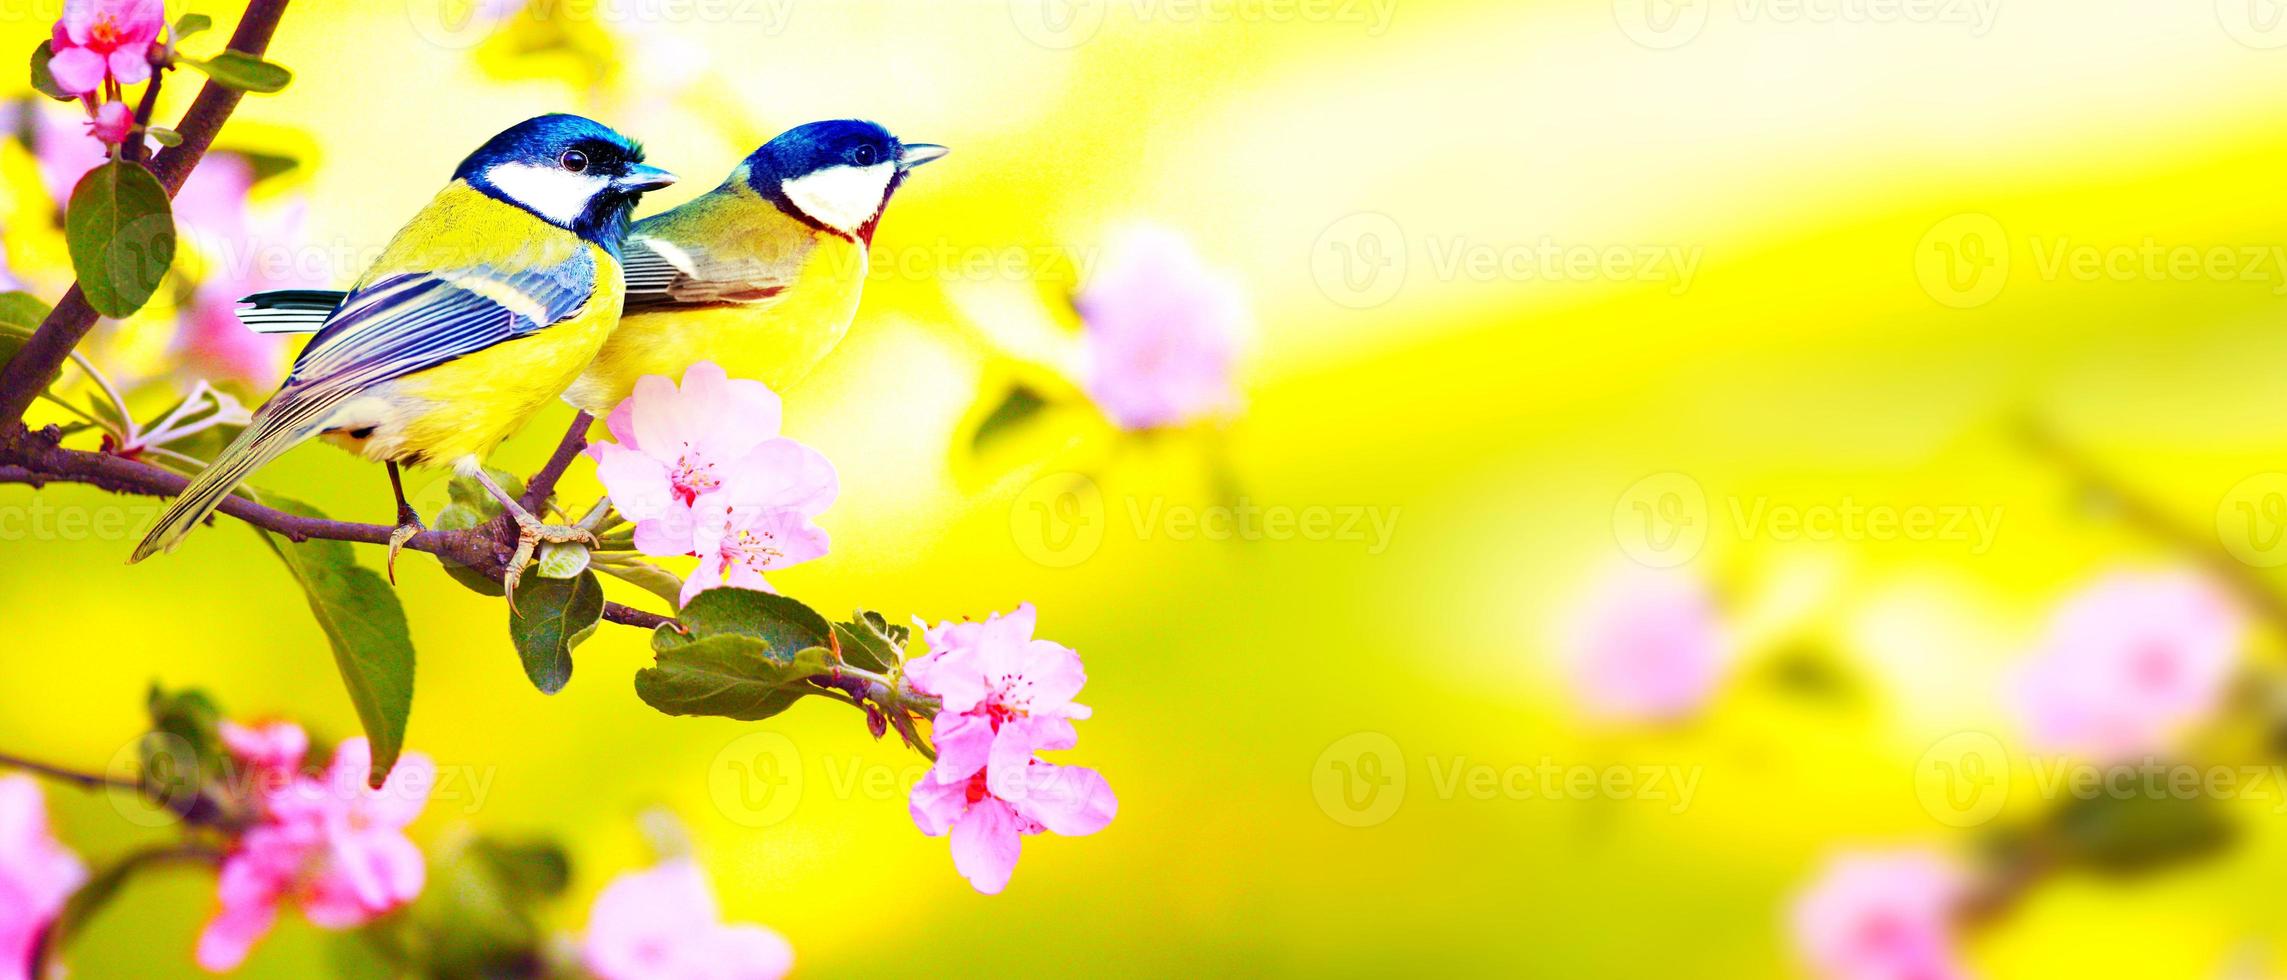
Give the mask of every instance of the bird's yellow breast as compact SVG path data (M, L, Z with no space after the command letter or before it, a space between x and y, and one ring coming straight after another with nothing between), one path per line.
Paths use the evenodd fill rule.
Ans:
M371 388L335 412L325 437L368 458L418 464L456 463L484 457L566 390L593 358L618 321L624 292L616 258L603 248L472 190L452 200L439 199L451 219L435 232L417 237L401 235L376 263L368 279L400 272L439 268L435 259L456 256L464 264L477 256L498 256L497 263L511 269L565 262L588 250L597 272L593 295L578 312L530 335L518 337ZM503 303L514 306L518 297L502 296Z
M590 414L605 415L630 393L639 377L656 374L679 380L690 364L712 360L733 377L760 380L777 391L793 385L826 357L841 342L857 310L869 269L864 244L802 226L771 210L766 221L746 212L744 234L781 236L764 247L745 246L762 254L802 254L797 271L780 293L763 302L635 312L625 316L590 366L565 397ZM675 234L707 234L716 250L730 248L728 228L671 228ZM736 211L708 218L710 226L740 220ZM782 236L808 236L791 244ZM771 208L756 198L754 207Z

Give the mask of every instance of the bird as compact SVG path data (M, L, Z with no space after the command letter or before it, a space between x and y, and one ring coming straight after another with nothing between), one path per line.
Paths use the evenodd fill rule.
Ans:
M673 183L675 175L645 163L641 145L601 123L575 115L549 114L525 120L492 137L459 164L446 186L400 230L348 293L338 294L277 392L253 416L251 423L178 495L131 555L131 563L172 548L255 471L299 444L318 437L388 466L399 518L388 547L391 568L401 547L423 528L404 494L399 466L448 465L483 485L518 525L519 545L505 576L509 594L540 541L596 543L585 529L547 524L524 508L483 471L482 459L578 378L619 320L623 304L620 244L640 195Z
M903 142L880 124L854 118L802 123L770 139L741 161L720 186L673 209L643 219L631 228L624 244L625 313L595 359L566 393L566 400L592 416L606 416L646 374L679 378L692 363L711 360L731 375L783 389L807 374L839 344L855 315L868 272L867 251L888 203L912 170L950 152L943 145ZM339 303L340 294L321 290L286 290L248 295L240 317L257 332L284 333L310 329Z

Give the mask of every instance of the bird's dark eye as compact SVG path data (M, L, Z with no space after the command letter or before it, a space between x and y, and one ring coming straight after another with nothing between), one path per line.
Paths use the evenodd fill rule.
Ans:
M587 155L582 151L575 149L565 151L559 159L560 164L565 170L575 173L584 172L590 164Z
M875 147L871 145L861 145L852 152L851 158L854 164L861 167L873 165L877 160L877 152Z

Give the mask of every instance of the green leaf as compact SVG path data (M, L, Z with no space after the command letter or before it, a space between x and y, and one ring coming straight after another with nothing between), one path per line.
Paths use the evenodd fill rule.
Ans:
M662 642L675 643L722 635L743 635L762 641L774 656L783 658L807 647L831 646L832 626L826 619L799 601L774 593L734 588L716 588L698 594L680 613L679 620L687 635L676 633L670 625L654 635L655 651Z
M430 526L439 530L466 530L479 527L499 516L502 510L498 502L474 478L456 477L448 485L448 503L430 520ZM505 595L504 587L499 581L484 573L440 556L437 560L450 577L471 590L487 596L500 597ZM522 479L504 471L488 468L486 472L511 495L522 495Z
M76 97L62 89L53 76L50 65L53 55L50 41L42 41L34 50L30 63L30 80L33 87L42 94L56 100L69 102L78 101Z
M292 74L288 69L255 56L232 50L225 50L214 58L203 61L186 58L180 59L185 63L202 71L218 84L241 92L262 93L274 93L282 90L291 82Z
M174 147L182 144L183 139L179 133L170 128L158 126L146 126L145 133L164 147Z
M1001 403L985 416L971 438L971 450L980 450L1039 414L1047 405L1046 399L1037 391L1020 383L1012 386Z
M560 895L569 882L571 866L565 849L549 841L512 842L456 835L434 847L428 860L427 884L410 907L373 921L354 934L364 941L359 948L342 951L345 962L368 963L378 958L392 967L379 975L469 978L535 976L541 972L546 934L540 924L541 903Z
M574 542L549 542L539 546L533 573L543 578L563 580L572 578L587 570L591 563L591 556L587 546Z
M211 28L212 20L208 15L196 13L188 13L177 20L173 26L172 35L173 40L178 42L182 39L205 31Z
M0 364L4 364L15 356L35 333L50 311L50 307L30 294L20 291L0 292ZM48 378L46 384L53 384L62 372L60 367Z
M52 311L50 306L28 292L18 291L0 292L0 328L12 328L28 339Z
M198 798L212 782L227 779L228 758L219 735L221 712L207 695L196 689L168 692L153 684L147 696L147 708L153 726L139 746L139 780L145 793L178 809Z
M562 846L552 841L510 842L487 837L480 837L470 843L469 857L482 862L505 891L518 898L531 899L552 897L562 894L570 883L571 869L569 856Z
M833 628L840 641L840 651L844 662L856 667L878 673L889 671L903 660L903 652L910 637L910 631L907 627L889 623L880 613L859 609L850 623L833 623Z
M257 530L303 588L312 612L331 645L340 672L372 747L371 785L379 787L402 750L412 699L415 657L404 613L395 592L379 573L358 565L348 542L317 539L296 543L282 536ZM265 498L273 508L313 518L325 516L303 503L271 494Z
M238 148L233 148L227 151L246 160L252 169L252 183L258 186L265 181L291 172L300 166L300 160L288 155Z
M2209 855L2233 841L2234 828L2212 799L2202 796L2177 796L2156 785L2144 791L2121 795L2107 794L2069 799L2052 811L2047 827L2067 860L2102 873L2130 875ZM2169 770L2155 770L2165 777Z
M87 172L74 189L66 214L67 245L76 277L89 304L101 314L116 319L133 314L151 298L173 261L177 241L168 196L156 177L139 164L114 160Z
M499 501L473 477L455 476L448 485L448 505L458 505L466 508L479 518L477 524L497 518L503 511ZM489 477L511 496L520 497L525 489L521 478L505 471L488 467L484 470Z
M636 690L641 700L665 714L717 716L747 721L761 720L782 712L804 696L819 690L806 683L806 678L832 670L829 650L814 646L786 653L777 652L766 642L744 634L727 634L676 642L657 652L657 665L637 672Z
M555 694L567 684L574 669L570 651L594 632L601 618L604 601L601 585L593 573L583 572L571 579L528 577L519 585L510 617L510 631L528 679L544 694Z

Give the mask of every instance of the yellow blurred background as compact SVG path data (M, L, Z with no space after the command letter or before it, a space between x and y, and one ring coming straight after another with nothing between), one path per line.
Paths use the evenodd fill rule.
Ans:
M646 214L701 193L757 142L801 120L858 115L955 151L902 189L876 241L876 276L843 349L787 397L788 430L840 467L830 556L772 577L816 608L950 619L1038 603L1041 633L1083 653L1095 715L1070 761L1101 768L1122 798L1118 820L1094 838L1031 837L1007 894L975 895L905 812L917 759L821 701L760 724L660 716L632 696L645 635L606 625L554 698L526 683L505 634L505 611L410 556L400 586L421 658L409 743L452 773L414 831L426 843L459 830L560 836L578 872L551 925L575 932L596 889L647 858L635 815L663 805L687 822L729 917L779 929L810 975L1276 973L1789 976L1783 904L1836 847L1976 842L1916 793L1926 752L1957 731L2015 737L2000 686L2058 598L2104 570L2189 557L2084 505L2072 476L2019 438L2033 418L2212 545L2242 481L2286 468L2287 342L2287 25L2266 31L2269 0L1780 3L1776 0L840 2L627 0L602 25L649 45L606 80L569 68L504 79L425 2L294 2L270 51L296 83L245 101L221 142L296 134L314 150L292 180L312 246L370 255L486 135L539 111L587 111L637 137L685 182L645 203ZM289 715L336 739L358 730L322 638L255 534L225 523L161 560L125 567L131 539L20 535L0 549L0 748L100 769L139 732L146 685L203 686L236 715ZM969 460L957 447L995 379L1047 343L1058 303L1110 231L1139 219L1175 227L1245 283L1255 319L1242 415L1221 432ZM1980 972L1999 977L2264 975L2287 962L2287 820L2254 802L2232 851L2124 886L2069 876L2045 883L1969 946ZM1597 577L1644 554L1630 515L1655 490L1698 518L1680 561L1717 584L1738 657L1705 717L1657 732L1591 724L1561 686L1568 622ZM79 945L78 977L183 974L213 879L187 870L138 882ZM1234 490L1253 506L1381 518L1389 532L1212 541L1139 516L1226 506ZM259 481L346 519L387 520L383 474L328 448L304 448ZM1739 514L1851 507L1960 510L1995 522L1984 536L1790 535ZM1541 799L1499 777L1542 766L1653 769L1692 781L1687 799ZM50 791L61 837L97 859L151 838L95 795ZM325 937L290 914L243 975L278 978L334 969ZM83 488L1 486L0 509L150 507ZM571 415L560 405L494 459L529 473ZM1340 776L1368 756L1402 778L1362 812ZM0 50L29 50L56 11L16 8ZM701 66L681 98L647 98L646 75ZM2233 262L2179 267L2165 257L2222 248ZM595 492L583 463L568 498Z

